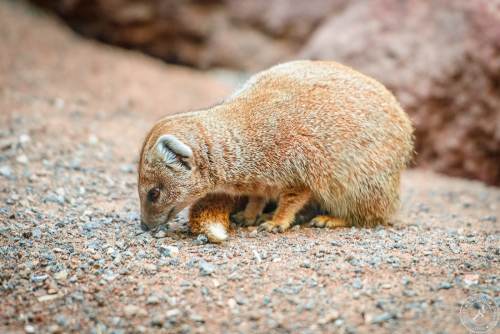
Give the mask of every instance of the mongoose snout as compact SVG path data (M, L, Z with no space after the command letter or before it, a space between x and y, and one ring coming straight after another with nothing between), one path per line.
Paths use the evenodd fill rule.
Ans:
M294 221L296 215L304 206L312 204L320 209L323 214L315 217L310 224L320 227L369 226L386 223L399 206L399 183L401 171L408 165L413 152L413 128L409 119L392 94L379 82L336 62L316 61L295 61L276 66L252 76L242 87L220 104L211 108L167 117L157 122L147 136L141 151L138 183L142 220L150 228L167 222L185 207L190 206L190 226L192 233L206 233L211 242L220 242L228 238L229 218L241 196L248 196L248 203L242 212L232 216L244 226L258 225L260 230L279 232L287 230ZM277 201L276 210L270 215L263 215L262 211L271 198Z

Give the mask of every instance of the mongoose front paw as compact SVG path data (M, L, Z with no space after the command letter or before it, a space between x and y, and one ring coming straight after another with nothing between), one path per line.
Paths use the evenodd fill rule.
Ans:
M248 226L254 226L258 225L258 220L254 218L254 219L249 218L245 216L244 211L240 211L232 215L231 216L232 221L241 226L247 227Z
M310 226L314 227L325 228L351 227L350 226L352 225L350 225L342 219L329 216L325 215L320 215L313 218L310 222Z
M289 228L289 224L278 223L271 220L265 222L260 225L259 224L258 230L260 231L264 231L276 233L281 233L285 231Z

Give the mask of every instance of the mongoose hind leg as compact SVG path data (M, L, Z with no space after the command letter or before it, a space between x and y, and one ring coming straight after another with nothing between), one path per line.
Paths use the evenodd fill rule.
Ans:
M244 210L236 213L230 217L238 224L242 226L257 226L260 222L260 217L268 201L263 197L254 196L250 196L247 204Z
M314 218L310 221L310 226L314 227L325 228L333 228L346 227L350 227L353 225L349 223L342 219L331 216L325 215L319 215Z
M285 232L291 225L297 212L304 207L305 204L309 201L310 195L309 191L300 191L287 192L280 195L278 202L277 208L271 220L266 221L259 226L259 231L278 232Z
M228 238L228 232L230 225L229 216L237 204L234 198L225 194L209 194L194 204L191 208L189 216L189 226L192 233L197 234L205 234L210 242L214 243L218 243L222 242Z

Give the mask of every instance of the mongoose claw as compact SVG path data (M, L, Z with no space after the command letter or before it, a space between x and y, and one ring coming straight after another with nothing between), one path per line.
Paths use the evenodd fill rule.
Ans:
M309 225L312 227L324 228L326 224L326 222L325 221L320 219L315 218L310 221Z
M267 221L258 226L258 231L265 231L275 233L281 233L287 230L288 228L288 226L281 224L276 224L275 222L271 221Z
M275 226L272 222L268 221L269 222L265 222L260 225L259 224L258 231L263 231L272 232L273 228L275 228Z
M320 215L313 218L310 222L310 227L329 228L349 227L352 226L345 221L346 220L325 215Z

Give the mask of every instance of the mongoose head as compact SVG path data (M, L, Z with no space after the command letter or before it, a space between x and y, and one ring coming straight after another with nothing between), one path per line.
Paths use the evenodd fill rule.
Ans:
M140 159L139 170L138 189L141 206L141 228L148 230L168 222L172 219L184 208L192 203L203 195L205 187L196 165L192 148L185 143L178 135L167 133L162 129L161 134L154 130L146 139L143 146Z

